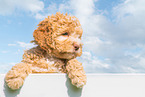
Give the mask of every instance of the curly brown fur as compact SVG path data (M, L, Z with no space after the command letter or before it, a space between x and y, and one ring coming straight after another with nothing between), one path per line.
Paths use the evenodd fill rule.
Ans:
M23 84L26 77L31 73L67 73L72 82L72 84L80 88L84 86L86 83L86 76L82 64L75 59L77 56L81 56L82 52L82 47L81 38L83 30L82 29L78 19L76 17L72 16L66 14L64 15L58 12L56 15L49 16L42 21L38 24L38 28L35 30L33 34L34 38L33 42L38 45L38 46L24 52L22 61L14 66L12 68L6 75L5 80L7 84L11 89L15 90L20 88Z

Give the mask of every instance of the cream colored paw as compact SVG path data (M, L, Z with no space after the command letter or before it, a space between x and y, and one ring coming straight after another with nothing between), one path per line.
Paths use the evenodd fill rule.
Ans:
M77 83L76 86L77 88L81 88L86 84L83 82L79 82L81 83Z
M21 77L17 77L19 78L10 79L6 81L7 84L9 88L11 88L13 90L17 90L18 89L23 85L24 81Z
M76 78L72 79L72 84L76 86L78 88L82 88L85 84L86 86L86 78L83 79L79 77L74 77Z

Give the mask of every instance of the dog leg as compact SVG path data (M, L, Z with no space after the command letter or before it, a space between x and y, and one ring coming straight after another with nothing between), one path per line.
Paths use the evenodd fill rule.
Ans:
M11 88L13 90L19 89L23 84L25 79L28 75L30 72L31 74L31 69L29 65L25 63L19 63L14 66L12 68L6 75L5 78L5 80L9 88Z
M78 60L77 62L77 59L71 59L73 60L69 60L67 63L66 68L68 76L71 80L72 84L79 88L82 88L86 83L87 78L86 77L85 72L83 68L82 63L81 64Z

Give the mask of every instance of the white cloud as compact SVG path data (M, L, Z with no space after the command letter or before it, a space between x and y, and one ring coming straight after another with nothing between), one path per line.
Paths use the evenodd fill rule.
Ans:
M16 43L13 44L11 44L12 43L8 44L8 46L12 46L15 48L13 51L11 51L11 54L15 54L15 55L22 55L25 52L23 50L27 50L37 46L37 45L34 44L34 43L26 43L27 42L17 41ZM10 51L1 51L1 53L7 53L10 52ZM12 50L12 49L11 49Z
M1 53L8 53L10 51L3 50L5 51L1 51Z
M36 14L35 18L38 19L42 20L42 19L46 18L46 17L56 13L57 12L66 13L67 12L71 12L69 11L73 9L70 7L70 2L68 1L61 1L63 2L59 4L53 3L53 2L49 4L47 8L44 8L43 12L39 13Z
M16 44L8 44L8 46L16 46Z
M94 10L95 12L94 8L95 6L93 0L78 0L80 1L76 0L71 0L70 3L71 1L71 6L73 10L74 8L75 13L77 16L81 16L84 15L85 17L90 15L93 14Z
M25 49L29 49L35 47L36 45L32 43L28 43L20 41L18 41L14 44L8 44L8 46L14 46L21 47Z
M103 72L105 70L110 68L110 66L107 62L106 64L107 60L108 59L100 59L95 56L94 56L89 52L85 52L87 51L83 52L83 55L79 58L77 58L79 61L83 63L84 68L86 72Z
M51 3L51 5L50 3L48 7L44 9L45 13L37 13L35 17L37 19L43 19L47 17L49 15L53 14L57 12L57 4L53 3Z
M81 58L82 61L85 65L87 60L87 62L92 60L91 64L93 64L88 66L84 65L84 66L88 68L87 70L91 70L89 69L91 68L93 72L140 72L144 72L145 68L143 65L145 61L142 60L145 59L145 56L141 56L145 50L144 51L145 40L144 35L145 37L145 28L144 19L145 15L144 11L145 9L145 5L144 7L145 2L142 0L136 1L138 0L127 0L121 4L118 5L114 7L112 11L113 15L109 16L114 18L113 22L109 20L108 17L103 16L103 14L97 13L97 14L93 11L95 11L94 5L94 1L92 0L79 1L79 3L75 4L75 0L72 0L72 6L76 6L75 7L74 15L78 16L79 19L82 25L84 32L83 37L84 47L84 51L90 51L93 56L90 58L83 59L84 54ZM109 68L103 69L98 69L100 65L100 63L103 64L109 64ZM106 60L95 58L92 57L95 56L97 57L100 56L105 58ZM94 66L97 67L94 71ZM114 17L116 16L117 18Z
M115 25L117 26L116 29L118 29L119 32L115 34L114 35L119 38L115 40L119 41L123 40L122 44L123 43L125 43L131 45L140 45L144 44L145 39L144 37L145 25L144 21L145 22L144 18L145 16L144 12L145 10L145 5L144 7L145 1L143 0L127 0L123 3L118 5L119 6L114 7L113 11L114 17L118 17L113 21L116 21L117 24ZM118 37L119 36L121 37Z
M36 19L40 19L40 20L45 18L46 16L47 18L47 15L43 15L39 13L38 12L35 16Z
M0 10L0 15L7 15L15 13L15 11L22 11L30 12L33 14L39 13L38 12L43 10L44 6L44 3L42 1L38 0L22 0L24 1L18 0L0 0L0 7L1 5Z
M37 46L31 43L28 43L17 41L18 46L23 47L21 48L29 49L34 47Z
M139 15L145 15L143 12L145 11L145 5L144 7L145 1L143 0L125 0L124 2L115 7L114 6L113 12L116 17L117 15L117 17L119 20L126 17L130 16L133 17Z
M16 63L16 62L12 62L8 64L13 66L18 63Z
M0 73L3 73L4 74L8 72L12 67L13 66L17 63L14 62L9 62L11 63L0 63Z

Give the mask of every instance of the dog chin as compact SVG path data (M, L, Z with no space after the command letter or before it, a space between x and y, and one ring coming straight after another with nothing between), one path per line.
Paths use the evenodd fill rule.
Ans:
M76 54L72 53L61 53L59 54L55 54L54 56L61 59L73 59L73 58L77 57Z
M71 59L75 58L82 55L80 54L82 53L74 52L72 53L64 53L63 55L63 59Z
M61 59L70 59L77 58L75 57L82 55L77 53L78 52L61 52L59 53L55 53L54 56Z
M71 51L67 52L62 52L64 51L59 52L58 50L53 50L52 56L53 55L55 57L62 59L72 59L78 57L76 56L81 56L82 52L82 49L77 50L79 51L75 51L69 52Z

